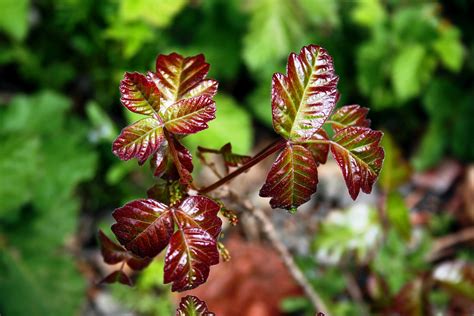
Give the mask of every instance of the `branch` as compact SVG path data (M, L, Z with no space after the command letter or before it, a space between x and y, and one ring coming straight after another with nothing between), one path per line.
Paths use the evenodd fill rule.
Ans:
M250 213L262 223L261 229L266 235L266 236L273 247L278 253L293 278L302 288L316 311L323 312L326 316L330 316L329 311L322 299L309 282L301 270L296 264L291 254L287 248L279 238L273 223L261 209L252 207L252 205L248 205L250 201L245 201L245 207L251 211Z
M201 194L205 194L219 187L249 169L269 156L274 153L283 148L286 142L284 139L280 139L265 148L253 157L247 162L243 165L231 173L220 179L214 183L206 187L199 190L198 192Z

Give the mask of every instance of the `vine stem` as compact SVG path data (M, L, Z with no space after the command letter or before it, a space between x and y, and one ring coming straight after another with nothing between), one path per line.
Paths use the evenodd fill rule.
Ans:
M288 249L280 239L274 226L271 221L262 209L251 207L252 215L262 224L261 229L265 234L269 241L277 252L293 278L301 287L313 306L317 312L323 312L326 316L330 316L329 311L327 307L322 299L307 279L301 270L296 264L293 257ZM246 208L250 208L247 205Z
M281 138L276 141L265 148L258 153L243 165L234 171L210 185L197 191L201 194L205 194L219 187L249 169L263 160L272 154L276 152L284 147L286 143L285 139Z

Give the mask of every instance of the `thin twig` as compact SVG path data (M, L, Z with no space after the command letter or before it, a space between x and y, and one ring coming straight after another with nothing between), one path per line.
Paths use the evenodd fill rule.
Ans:
M290 253L288 249L280 239L273 224L264 212L264 211L258 208L251 207L250 211L253 216L261 222L261 229L265 234L272 246L277 251L283 262L294 279L299 284L317 312L323 312L326 316L330 316L329 311L322 299L307 279L301 270L296 264L291 253ZM249 208L248 204L245 208Z

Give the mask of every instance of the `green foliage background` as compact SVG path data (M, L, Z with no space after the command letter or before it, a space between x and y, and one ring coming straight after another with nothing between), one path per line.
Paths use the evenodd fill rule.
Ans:
M144 71L152 68L156 54L176 51L184 55L204 53L211 66L210 76L220 81L220 95L217 99L217 118L208 131L189 138L187 145L218 147L231 140L236 152L250 153L256 132L271 129L270 84L273 72L283 72L288 54L312 42L326 47L335 60L336 70L340 77L341 104L358 103L370 109L375 128L382 128L394 137L392 142L402 149L401 156L410 157L412 166L420 170L436 165L443 157L450 156L465 162L474 162L474 147L470 145L474 132L474 89L474 34L470 14L474 9L472 0L409 1L393 0L328 1L324 0L72 0L0 0L0 252L0 313L8 315L72 315L84 306L86 284L74 258L74 240L81 214L110 214L112 208L134 197L141 196L151 180L132 163L119 162L110 152L110 144L119 129L128 120L119 103L118 85L125 71Z

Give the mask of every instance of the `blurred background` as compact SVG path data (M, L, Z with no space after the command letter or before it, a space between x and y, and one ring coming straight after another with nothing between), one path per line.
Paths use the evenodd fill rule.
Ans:
M278 209L270 213L281 236L310 281L336 315L364 315L390 310L399 315L428 315L430 311L448 315L463 315L474 312L474 89L474 27L472 23L473 0L242 0L0 0L0 315L173 315L177 298L162 283L162 257L137 277L135 288L96 285L111 268L102 263L97 242L97 230L101 228L109 235L113 209L132 199L142 197L154 181L148 169L133 162L121 162L111 154L111 144L121 128L134 119L120 104L118 85L125 71L151 71L156 55L177 52L186 56L204 53L211 67L209 76L220 82L217 104L217 117L208 130L185 139L194 154L197 145L217 148L230 141L237 153L250 154L276 136L271 127L270 92L272 73L284 72L287 55L312 42L325 47L334 58L341 96L339 105L356 103L369 108L373 128L383 130L386 155L383 171L375 192L351 202L334 160L321 167L318 194L293 217ZM268 247L245 214L240 214L241 226L225 229L225 241L233 260L213 267L208 283L195 291L217 315L311 315L315 313L272 249ZM271 160L235 182L255 204L265 208L269 201L256 197ZM206 182L206 170L199 167L196 176Z

